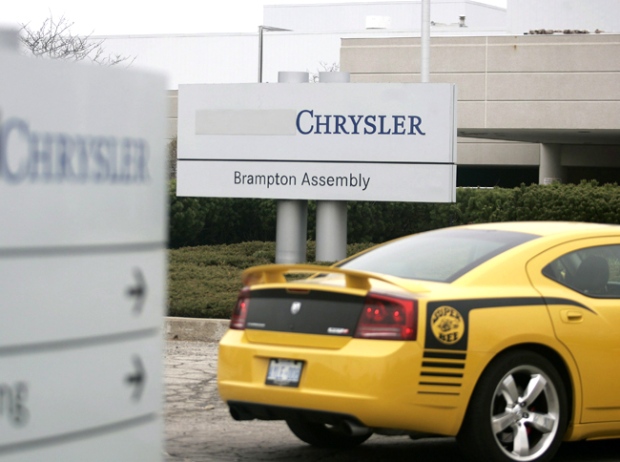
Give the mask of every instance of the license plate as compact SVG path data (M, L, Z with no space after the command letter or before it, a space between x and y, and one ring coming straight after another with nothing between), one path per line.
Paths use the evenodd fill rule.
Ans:
M303 365L303 361L297 361L281 359L270 359L268 373L267 371L266 385L272 385L290 387L298 387Z

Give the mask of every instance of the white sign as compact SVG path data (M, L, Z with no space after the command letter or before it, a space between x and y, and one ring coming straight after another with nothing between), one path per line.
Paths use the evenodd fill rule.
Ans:
M241 197L284 199L347 200L400 201L433 202L450 202L452 198L451 190L448 185L453 184L456 176L455 166L448 164L437 165L429 164L409 164L387 163L379 165L366 163L320 163L270 162L237 161L233 162L213 161L189 163L184 167L182 179L178 175L177 194L186 196Z
M0 53L0 217L0 293L3 299L0 314L0 459L21 461L52 460L126 461L161 460L162 326L165 304L167 217L167 161L165 151L165 79L160 76L122 69L35 59L4 51Z
M8 355L0 360L0 371L3 405L0 417L0 456L4 446L27 445L42 440L66 439L70 435L84 433L88 429L95 433L104 433L99 429L111 426L121 426L136 419L140 425L158 418L153 412L153 403L161 401L162 387L157 379L161 373L161 350L153 348L152 338L136 339L112 343L82 342L78 347L41 350L25 355ZM160 446L160 434L151 443Z
M453 84L334 84L276 84L180 85L179 90L179 110L177 180L177 194L181 196L240 197L290 199L454 202L456 179L456 135L455 112L456 90Z

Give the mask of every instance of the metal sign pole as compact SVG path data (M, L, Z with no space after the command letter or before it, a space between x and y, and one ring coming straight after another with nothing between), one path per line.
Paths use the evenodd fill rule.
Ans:
M258 30L258 83L262 83L263 65L263 33L264 27L259 25Z
M347 242L347 201L318 201L316 215L316 261L337 261L346 258ZM350 74L347 72L319 72L319 83L350 83Z
M307 221L307 213L308 203L304 200L277 200L276 247L276 263L302 263L306 261ZM309 83L309 72L278 72L278 83Z
M427 83L430 81L430 5L430 0L422 0L421 5L421 83Z

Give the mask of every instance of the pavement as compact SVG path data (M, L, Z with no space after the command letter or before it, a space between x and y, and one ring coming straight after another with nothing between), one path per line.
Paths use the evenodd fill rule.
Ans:
M230 416L227 405L221 400L217 391L217 368L218 342L228 328L229 320L174 318L165 319L164 383L165 387L164 415L165 419L165 446L163 458L165 462L289 462L293 460L300 462L334 462L335 459L319 459L313 454L303 456L300 452L307 452L309 447L297 440L284 423L279 421L251 421L237 422ZM360 459L349 459L356 462Z
M283 421L236 421L230 416L227 405L221 400L217 391L217 371L218 341L228 327L228 320L166 318L166 343L164 355L165 374L164 378L165 390L164 416L165 420L165 444L162 462L393 462L412 460L412 441L407 437L392 437L375 435L363 446L350 451L317 448L313 448L297 439ZM419 462L463 462L452 438L415 445L415 459Z
M229 323L229 319L214 319L194 318L172 317L165 317L165 340L191 341L212 342L218 342L228 329Z
M453 438L422 439L414 441L405 436L374 435L362 446L348 451L313 448L299 441L282 421L235 421L229 414L227 406L220 398L217 391L217 364L218 342L227 330L229 321L220 319L199 319L167 317L165 321L166 344L164 353L165 415L165 437L164 462L394 462L414 460L421 462L464 462ZM554 460L558 462L620 462L620 439L564 444Z

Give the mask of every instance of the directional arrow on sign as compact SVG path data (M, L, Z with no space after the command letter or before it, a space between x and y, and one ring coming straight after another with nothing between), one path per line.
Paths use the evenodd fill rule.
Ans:
M127 295L131 298L135 299L133 310L135 314L140 314L146 297L147 287L145 279L142 272L139 268L135 268L133 272L136 284L132 286L127 289Z
M129 385L134 387L132 395L132 399L139 401L146 382L146 373L141 360L139 356L134 355L133 362L135 370L130 374L126 376L125 380Z

